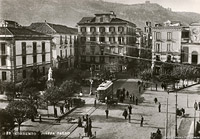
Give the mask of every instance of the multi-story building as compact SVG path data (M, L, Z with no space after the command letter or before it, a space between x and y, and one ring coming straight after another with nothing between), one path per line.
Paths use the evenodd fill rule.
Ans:
M95 14L95 17L83 17L78 24L78 32L80 56L80 63L82 68L88 69L91 67L96 70L102 70L106 69L112 71L121 71L126 69L126 66L124 60L124 56L131 56L135 55L136 52L138 56L138 51L136 51L134 45L135 47L136 39L136 26L135 24L125 20L116 17L115 13L113 12L109 12L111 13L105 13Z
M190 27L184 28L184 31L182 37L182 61L183 63L196 64L200 64L200 55L199 57L200 51L200 23L196 22L197 23L192 23L188 26Z
M76 28L71 28L64 25L61 25L49 23L45 21L46 22L41 22L33 23L27 28L29 28L35 31L43 33L51 36L52 38L53 36L52 56L53 62L53 66L58 67L58 66L61 67L70 68L75 66L73 65L78 65L78 57L77 38L77 34L78 32Z
M155 61L170 62L181 62L181 49L182 35L182 31L183 27L180 22L174 21L167 21L161 24L155 24L155 27L152 28L152 67L156 67L155 68L156 73L158 73L160 68L160 64L159 63L155 65Z
M48 70L51 65L51 42L52 38L51 37L41 33L30 30L26 28L20 26L14 21L3 20L0 24L1 25L0 30L0 78L2 81L11 82L11 81L15 83L20 82L25 78L32 77L39 79L37 78L44 76L48 73Z

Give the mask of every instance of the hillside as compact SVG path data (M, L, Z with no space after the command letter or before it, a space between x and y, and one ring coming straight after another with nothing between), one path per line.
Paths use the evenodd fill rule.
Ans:
M14 20L18 22L23 25L29 25L33 22L39 22L47 20L49 22L61 24L64 24L68 26L75 27L77 22L79 22L82 17L87 16L94 16L95 13L99 13L113 11L117 14L117 17L125 19L130 21L134 23L139 27L143 27L146 21L158 22L162 22L168 20L177 20L181 21L186 24L190 23L194 21L200 21L200 14L194 13L180 12L176 12L170 11L157 4L139 4L129 5L113 3L105 2L94 0L0 0L0 19L7 19Z

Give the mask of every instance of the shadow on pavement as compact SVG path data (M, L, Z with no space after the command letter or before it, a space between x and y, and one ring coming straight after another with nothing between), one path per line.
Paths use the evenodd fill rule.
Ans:
M95 119L93 120L97 121L101 123L106 122L106 123L111 122L126 122L126 121L123 116L121 118L109 116L108 115L108 119L107 120L105 115L93 115L92 114L91 119Z

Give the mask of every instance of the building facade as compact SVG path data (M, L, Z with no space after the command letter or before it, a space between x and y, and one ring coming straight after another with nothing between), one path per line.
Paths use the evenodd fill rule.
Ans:
M45 77L45 75L47 75L49 67L51 66L51 59L52 55L51 50L51 42L52 38L51 37L41 33L29 30L29 29L20 26L15 22L6 20L1 22L0 33L0 78L2 81L11 82L17 83L23 81L21 80L29 77L33 77L37 79L41 77Z
M184 34L182 38L183 42L182 43L182 57L183 55L182 61L183 63L187 63L197 65L195 64L200 64L200 55L199 57L200 53L200 23L196 22L198 23L192 23L188 26L190 27L185 28Z
M53 42L52 51L52 56L53 66L63 68L63 67L68 68L72 68L75 66L73 65L78 65L78 56L77 33L78 33L76 28L72 28L62 25L61 25L49 23L45 22L32 23L28 28L29 28L32 30L43 33L49 35L54 38L53 39L52 42Z
M161 24L155 24L155 27L152 27L152 68L155 68L155 70L158 74L160 67L160 65L159 64L155 64L156 61L167 62L171 62L180 63L181 61L181 51L182 33L182 29L183 27L180 22L167 21Z
M136 25L128 21L119 18L118 19L113 11L109 13L95 14L95 17L83 17L78 24L79 51L80 53L80 66L85 69L89 69L91 66L95 70L107 70L115 72L118 71L126 70L126 65L124 61L124 56L133 56L136 52L138 56L138 51L135 50L136 36Z

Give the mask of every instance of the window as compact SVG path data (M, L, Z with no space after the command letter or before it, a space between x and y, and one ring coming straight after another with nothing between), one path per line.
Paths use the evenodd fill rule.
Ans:
M26 70L23 70L23 74L22 72L23 76L22 74L24 80L26 77Z
M72 44L72 36L70 36L70 44Z
M99 41L101 42L105 42L105 37L99 37Z
M45 52L45 42L42 42L42 52Z
M90 27L90 32L96 32L96 28L94 27Z
M172 38L172 33L171 32L167 32L167 40L171 40Z
M118 32L123 32L124 31L124 27L118 27Z
M123 44L124 42L124 37L118 37L118 40L119 44Z
M160 32L156 32L156 37L155 35L156 39L157 40L161 40L161 33Z
M100 58L100 62L103 63L105 62L105 60L104 56L101 56Z
M103 17L100 17L100 22L103 22Z
M33 57L33 63L37 63L37 56L35 54Z
M63 44L62 34L61 36L60 34L60 44Z
M95 57L93 56L90 57L90 62L95 62Z
M197 64L198 62L198 52L194 51L192 53L192 62L191 60L192 64Z
M45 74L45 67L43 67L43 71L42 72L44 76Z
M86 32L86 27L81 27L81 31L82 33Z
M6 65L6 58L7 57L3 56L1 58L1 65L4 66Z
M72 49L70 49L70 57L72 54Z
M115 41L115 37L109 37L109 41L110 43L114 43Z
M25 65L26 65L26 56L22 56L22 64Z
M26 54L26 42L22 42L22 54Z
M109 30L109 32L115 32L115 27L110 27Z
M170 52L171 51L171 47L170 49L171 45L172 44L167 44L167 51Z
M156 61L160 61L160 55L156 55Z
M6 46L5 48L5 43L1 43L1 54L6 54L6 49L5 51Z
M7 80L6 72L2 72L2 78L3 82L5 80Z
M85 43L86 41L86 37L81 37L81 43Z
M99 30L101 33L105 32L105 27L100 27Z
M36 53L37 51L37 43L35 42L33 42L33 53Z
M43 54L42 57L42 62L45 62L46 60L45 54Z
M160 44L158 42L155 47L155 52L160 52Z
M65 34L65 44L68 44L67 36Z
M96 37L90 37L90 41L96 41Z
M82 54L85 54L86 50L86 46L83 46L82 49Z

